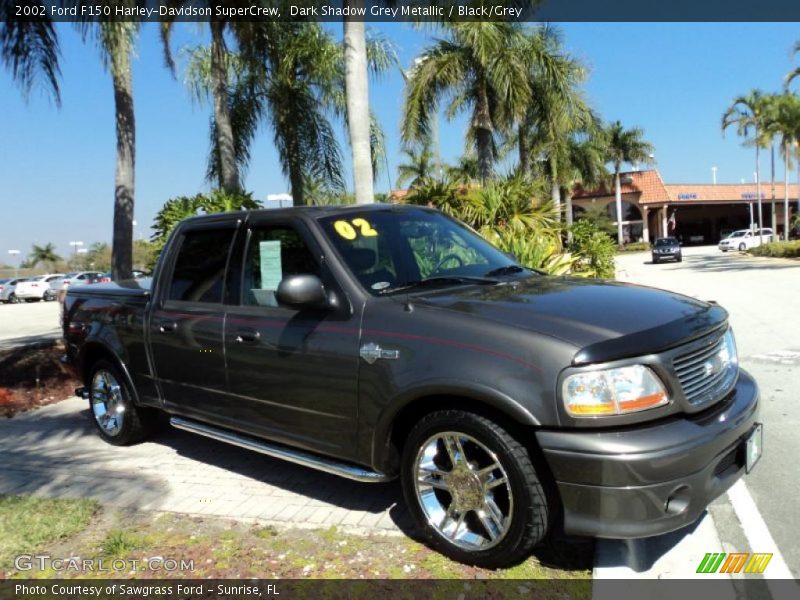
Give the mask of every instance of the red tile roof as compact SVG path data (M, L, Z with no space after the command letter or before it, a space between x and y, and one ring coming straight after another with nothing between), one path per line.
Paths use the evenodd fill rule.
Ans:
M638 194L640 203L663 203L670 200L666 190L665 185L657 170L645 170L620 173L622 194ZM612 181L607 184L602 185L596 190L585 190L579 187L573 195L573 199L606 197L615 195L614 183Z
M755 183L749 184L669 184L665 186L671 202L681 203L704 202L725 202L757 200L757 188ZM772 200L772 185L769 181L761 183L761 200ZM775 197L778 201L784 198L784 182L775 182ZM797 184L789 184L789 199L797 200L798 188Z
M621 173L622 184L621 188L622 194L636 194L640 204L655 204L674 203L687 204L703 202L743 202L757 199L756 184L665 184L657 170L647 170ZM600 198L614 196L614 185L612 181L608 184L600 186L597 190L585 190L578 188L573 195L573 199ZM761 184L762 201L772 199L771 183L768 181ZM783 182L775 182L775 198L782 201L784 193ZM789 184L789 199L797 200L798 195L798 184Z

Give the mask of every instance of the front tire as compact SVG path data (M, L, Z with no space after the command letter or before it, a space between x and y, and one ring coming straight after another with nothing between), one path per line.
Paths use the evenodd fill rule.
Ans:
M20 299L15 295L17 294L12 293L9 297L8 302L12 304L15 304L20 303Z
M150 435L155 428L156 416L147 409L138 407L133 403L131 391L116 365L106 360L99 360L92 367L89 382L89 403L93 421L101 437L110 444L121 446L128 445L141 441Z
M546 535L549 524L549 507L540 481L526 448L495 422L475 414L456 410L445 410L426 415L412 430L404 447L401 465L401 478L404 495L411 514L429 544L435 549L457 561L486 568L501 568L516 564L527 558L535 544Z

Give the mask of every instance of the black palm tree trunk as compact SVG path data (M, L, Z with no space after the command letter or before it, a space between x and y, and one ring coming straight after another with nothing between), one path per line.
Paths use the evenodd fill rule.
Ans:
M478 167L478 172L482 185L491 178L493 167L492 124L487 87L485 83L479 83L475 109L475 124L477 141Z
M112 75L115 101L117 148L115 184L115 197L113 227L112 277L116 280L131 278L132 272L133 219L134 209L135 158L135 123L131 71L129 63L126 68L115 69Z
M211 68L210 72L214 102L214 119L217 151L219 155L220 175L220 187L230 193L241 192L241 185L238 172L228 96L228 81L226 63L226 52L223 31L224 24L219 21L211 20L210 25L212 41L211 48Z

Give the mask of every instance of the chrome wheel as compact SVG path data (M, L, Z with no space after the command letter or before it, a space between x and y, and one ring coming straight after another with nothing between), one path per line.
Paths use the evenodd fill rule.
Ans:
M414 466L415 479L414 483L417 500L429 524L441 537L460 548L467 550L485 550L498 544L509 531L513 506L513 497L508 475L494 453L476 439L463 433L448 431L435 434L420 447Z
M122 387L113 374L106 370L100 369L94 373L91 385L91 406L95 420L103 431L110 436L115 436L122 430L125 410Z

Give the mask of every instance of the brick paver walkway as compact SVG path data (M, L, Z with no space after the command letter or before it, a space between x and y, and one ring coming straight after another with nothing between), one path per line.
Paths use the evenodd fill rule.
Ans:
M361 484L274 459L260 454L169 428L147 442L129 447L116 447L103 442L94 432L86 400L72 399L0 421L0 493L71 497L93 497L108 505L138 509L252 519L289 525L320 527L336 526L355 531L376 531L394 533L410 528L398 483Z

